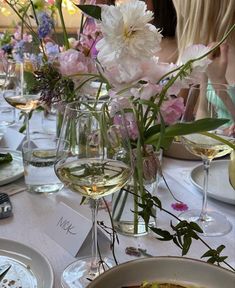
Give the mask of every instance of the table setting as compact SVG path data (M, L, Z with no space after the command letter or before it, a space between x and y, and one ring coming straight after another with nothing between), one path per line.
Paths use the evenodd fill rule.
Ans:
M15 8L9 0L5 4L16 13L23 26L17 28L7 44L0 46L1 104L13 111L14 120L9 122L9 114L4 121L4 112L0 118L0 197L1 216L0 221L0 287L25 288L90 288L108 287L112 288L199 287L233 287L235 283L235 223L234 158L235 144L231 119L221 117L214 102L209 103L204 115L199 115L201 93L210 94L211 88L218 95L234 92L227 84L220 87L208 82L205 90L199 85L197 75L210 64L207 56L218 48L235 28L234 24L220 42L211 48L201 45L192 45L191 50L185 51L184 62L176 64L159 63L154 55L161 41L161 32L149 23L153 17L143 1L133 0L113 5L96 5L92 2L74 6L82 15L78 40L69 39L63 17L62 1L46 2L40 6L31 1L24 14L18 2ZM63 45L59 46L53 39L53 8L57 12L62 25ZM180 95L181 88L189 88L186 102ZM39 49L34 51L29 48L34 37ZM136 23L132 23L128 13L133 13ZM31 25L30 18L38 25Z

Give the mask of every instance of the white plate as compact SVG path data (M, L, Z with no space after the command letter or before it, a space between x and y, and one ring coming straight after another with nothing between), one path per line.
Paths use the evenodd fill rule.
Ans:
M233 204L235 205L235 192L229 182L228 166L229 160L218 160L216 161L212 161L209 172L208 187L208 196L215 199L226 203ZM203 166L202 164L197 166L191 171L190 177L193 184L202 192L203 180L204 175L203 174Z
M30 247L15 241L13 241L6 239L0 238L0 266L4 264L12 264L11 269L10 269L2 282L7 288L9 283L15 283L8 287L15 288L52 288L54 280L53 271L51 265L45 256Z
M23 162L22 158L22 154L20 151L16 151L5 149L0 149L0 153L4 153L8 152L12 154L13 160L10 162L5 164L1 164L0 167L0 186L3 185L10 183L18 179L24 175Z
M91 282L87 288L102 288L106 287L111 288L119 288L132 285L138 285L144 281L156 281L161 282L176 283L184 285L195 285L195 288L203 287L210 288L219 288L223 287L230 288L234 287L235 279L235 273L221 267L197 260L181 257L153 257L151 258L145 258L132 261L119 265L107 271Z

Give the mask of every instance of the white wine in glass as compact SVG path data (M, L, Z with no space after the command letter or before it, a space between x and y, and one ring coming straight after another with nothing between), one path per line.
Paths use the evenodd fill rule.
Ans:
M82 108L81 102L74 102L67 105L64 116L57 153L57 160L55 164L55 170L58 177L69 189L89 199L92 212L92 256L77 261L68 266L62 274L62 287L67 288L75 287L79 288L86 287L90 281L99 275L105 270L113 266L113 261L107 258L100 261L97 254L97 221L96 219L99 199L103 197L116 192L122 188L129 181L132 171L131 166L131 162L130 144L128 139L117 132L119 127L113 125L109 118L105 117L109 111L107 106L103 103L89 102ZM123 120L122 130L123 132L124 122Z
M40 94L28 91L27 86L25 82L24 75L24 63L16 63L13 70L13 67L10 74L6 75L7 78L10 78L5 82L9 84L8 85L5 90L3 94L3 96L8 104L19 110L23 112L25 116L26 128L26 137L28 141L30 140L29 123L29 113L34 110L39 106L40 102L39 103Z
M203 201L201 210L197 209L189 210L180 214L179 219L196 222L201 227L204 236L221 236L230 232L232 228L232 225L224 215L216 211L208 211L207 206L208 181L210 164L213 159L225 156L232 152L232 148L228 145L218 139L214 139L218 136L224 140L234 142L234 135L228 133L230 126L234 125L233 112L235 102L229 101L230 105L229 110L223 101L225 97L230 97L231 90L232 88L227 85L221 85L208 83L206 86L192 86L190 89L187 101L186 108L183 118L183 122L191 122L198 119L205 118L222 119L227 119L227 123L212 131L208 131L208 135L198 133L186 135L182 137L182 141L188 151L197 156L202 157L204 173L203 190ZM214 190L213 183L210 183L210 191ZM231 102L233 106L231 108Z

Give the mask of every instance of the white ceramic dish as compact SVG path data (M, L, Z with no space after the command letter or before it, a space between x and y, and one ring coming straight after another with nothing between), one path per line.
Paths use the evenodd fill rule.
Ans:
M117 266L107 271L91 282L87 288L102 288L106 287L111 288L120 288L132 285L138 285L144 281L149 281L168 282L189 285L195 285L195 288L219 288L223 287L230 288L234 288L235 278L235 273L223 268L197 260L181 257L154 257L150 258L147 258L131 261Z
M228 166L229 160L218 160L216 161L212 161L211 166L209 171L208 188L208 196L217 200L227 203L235 205L235 192L229 182ZM191 172L190 177L193 184L202 192L203 180L203 165L201 164L195 167Z
M0 266L4 264L11 264L12 266L4 278L1 283L5 284L4 288L5 287L18 288L53 288L53 284L54 280L53 271L51 265L45 256L30 247L18 242L6 239L0 238Z
M24 171L23 164L22 155L20 151L16 151L5 149L0 149L0 153L4 153L8 152L12 154L13 160L10 162L5 164L1 164L0 167L0 186L3 185L10 183L18 179L24 175Z

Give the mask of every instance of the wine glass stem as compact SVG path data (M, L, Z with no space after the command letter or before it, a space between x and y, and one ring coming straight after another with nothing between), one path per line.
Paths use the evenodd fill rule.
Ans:
M90 201L90 205L92 213L92 256L91 271L92 273L97 274L99 269L98 253L97 240L97 221L98 203L99 201L95 199L91 199Z
M24 63L20 63L20 91L22 97L24 94Z
M204 176L203 185L203 199L202 208L199 219L201 221L206 221L207 215L207 203L208 185L208 180L210 164L211 160L207 159L203 159Z
M25 115L25 119L26 131L26 139L28 142L29 144L30 138L30 134L29 119L29 115L26 111Z

